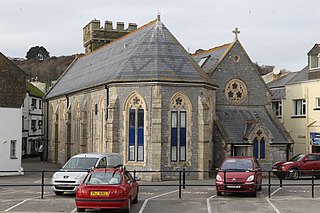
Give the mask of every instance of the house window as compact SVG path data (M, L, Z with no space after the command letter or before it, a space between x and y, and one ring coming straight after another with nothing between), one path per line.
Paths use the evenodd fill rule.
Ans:
M36 102L37 104L37 100L33 98L31 100L31 109L33 110L37 108L36 106L37 106Z
M309 56L310 64L310 69L315 69L320 67L320 54L316 55L313 55Z
M282 116L282 104L281 100L277 101L273 101L272 104L272 108L275 113L277 117L281 118Z
M11 140L10 145L10 158L17 158L16 155L16 140Z
M186 135L187 117L187 113L185 109L181 107L176 107L178 108L173 108L171 111L171 161L173 162L182 161L186 161ZM183 99L179 97L175 99L176 105L177 106L181 105L183 103Z
M31 129L33 132L37 130L36 127L36 120L31 120Z
M294 115L298 116L302 116L306 115L306 100L304 99L296 99L298 100L294 100L294 108L295 112L294 112L295 114Z
M42 109L42 102L43 101L39 100L39 107L37 108Z
M316 100L316 108L319 109L320 109L320 97L317 97Z
M144 117L145 113L143 108L138 108L142 105L138 104L142 101L137 97L136 97L132 100L133 105L131 109L129 111L129 134L128 143L129 141L128 148L128 160L131 161L144 161Z

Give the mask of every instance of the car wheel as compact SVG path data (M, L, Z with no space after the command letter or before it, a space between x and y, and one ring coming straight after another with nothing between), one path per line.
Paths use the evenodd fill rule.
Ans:
M85 209L83 208L77 208L77 212L85 212Z
M296 180L299 178L300 174L297 169L292 169L291 171L290 169L289 175L291 179Z
M217 192L217 196L222 196L222 192Z
M54 193L57 195L63 195L64 192L62 191L55 191Z

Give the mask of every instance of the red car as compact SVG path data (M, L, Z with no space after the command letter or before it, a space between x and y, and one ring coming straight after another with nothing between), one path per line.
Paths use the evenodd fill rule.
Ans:
M262 183L262 173L261 168L257 160L253 157L234 156L226 158L218 169L218 172L216 176L216 187L217 195L220 196L224 193L249 193L253 196L256 196L256 191L262 189L261 185Z
M79 187L76 193L75 201L78 212L83 212L87 209L121 209L125 212L130 212L131 203L138 203L138 196L139 186L136 180L132 177L130 173L124 169L120 168L107 168L105 169L97 169L90 171L82 183Z
M302 175L310 175L312 174L312 170L317 170L319 171L314 171L314 175L316 178L320 178L320 153L310 153L308 154L299 154L293 157L293 158L286 162L276 162L272 167L272 172L277 176L280 178L284 178L288 177L295 180L299 178Z

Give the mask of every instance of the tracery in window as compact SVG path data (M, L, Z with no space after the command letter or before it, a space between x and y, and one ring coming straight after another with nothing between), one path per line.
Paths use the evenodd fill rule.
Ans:
M225 90L225 94L228 100L235 104L240 104L247 96L247 89L245 83L239 79L231 79L227 84Z

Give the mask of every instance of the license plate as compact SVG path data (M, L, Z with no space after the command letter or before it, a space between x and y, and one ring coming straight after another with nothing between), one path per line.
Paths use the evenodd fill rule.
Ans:
M107 191L90 191L90 196L108 196L109 192Z
M227 186L227 188L241 188L241 186L234 185L231 185Z
M277 169L272 169L272 171L277 171Z

